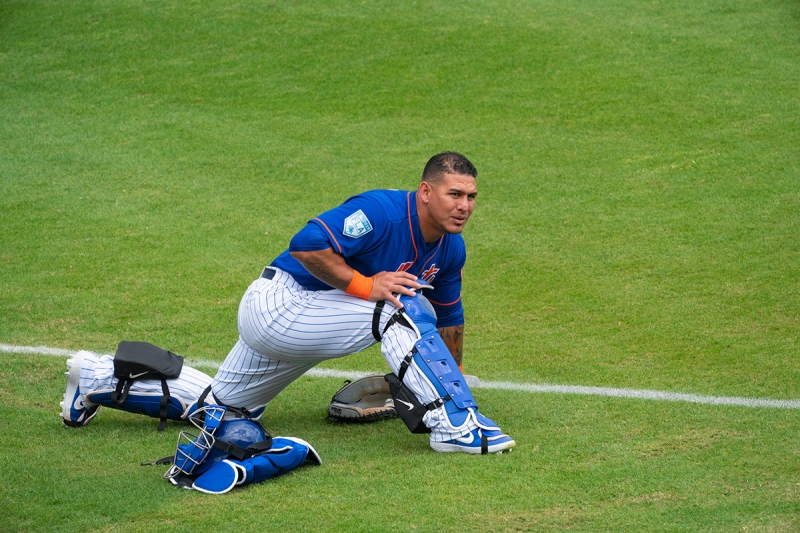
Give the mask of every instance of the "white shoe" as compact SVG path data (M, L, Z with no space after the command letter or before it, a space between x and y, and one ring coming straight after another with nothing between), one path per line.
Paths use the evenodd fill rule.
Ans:
M459 452L473 454L503 453L505 451L510 451L515 445L515 441L498 429L488 429L476 428L466 436L457 438L442 442L435 442L431 441L430 445L436 452Z
M65 374L68 378L64 399L60 404L62 411L61 415L64 425L71 427L80 427L89 423L96 415L100 405L91 404L80 392L79 384L81 367L83 362L83 356L84 352L79 352L67 360L67 366L68 370Z

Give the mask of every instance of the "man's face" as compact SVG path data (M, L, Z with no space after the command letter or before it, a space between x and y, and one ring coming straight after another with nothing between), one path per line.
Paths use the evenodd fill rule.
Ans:
M427 215L421 222L427 241L429 236L435 239L445 233L457 234L462 232L475 207L477 192L476 178L468 175L446 173L438 184L430 184L424 181L420 186L418 196L426 208Z

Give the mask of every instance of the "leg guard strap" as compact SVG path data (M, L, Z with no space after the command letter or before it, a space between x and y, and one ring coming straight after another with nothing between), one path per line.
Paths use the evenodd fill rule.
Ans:
M167 418L167 408L170 398L169 388L165 379L161 379L162 395L159 404L159 416L160 422L157 430L161 431L165 430ZM111 395L111 401L121 406L125 402L129 395L130 389L134 382L134 379L120 379L115 390ZM109 406L113 408L110 404Z
M385 325L381 334L379 324L381 313L383 306L378 306L381 304L385 304L385 301L380 301L376 307L373 317L373 335L379 343L382 339L382 334L385 334L390 327L395 324L400 324L410 329L414 329L403 315L404 315L404 311L402 308L397 310L389 319Z
M418 351L416 345L410 354L405 357L401 363L397 378L401 382L413 359L413 356L417 354ZM437 398L433 401L427 404L419 404L428 411L433 410L442 406L448 401L452 399L450 395L446 395L443 397Z
M386 303L385 299L377 302L373 313L372 328L372 332L374 339L375 337L376 342L380 342L382 337L380 330L380 320L383 309Z

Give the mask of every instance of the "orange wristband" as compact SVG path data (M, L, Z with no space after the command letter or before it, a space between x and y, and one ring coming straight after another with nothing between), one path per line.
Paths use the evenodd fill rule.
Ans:
M367 300L369 299L373 285L373 277L366 277L354 269L354 274L352 279L345 291L348 294Z

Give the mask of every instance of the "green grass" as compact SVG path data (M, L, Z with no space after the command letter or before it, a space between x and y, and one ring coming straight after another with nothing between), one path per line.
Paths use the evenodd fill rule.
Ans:
M800 62L800 5L788 0L509 2L270 2L3 1L0 14L0 343L112 352L120 339L147 340L192 358L221 361L236 339L235 316L240 294L307 219L366 188L413 188L428 156L451 148L467 154L480 169L478 209L465 233L469 252L463 296L467 312L465 370L485 380L639 388L700 394L800 399ZM325 423L325 406L339 381L304 377L271 404L264 421L273 433L302 436L318 448L326 464L216 498L176 489L137 463L170 454L180 427L156 434L151 420L105 410L87 429L71 431L60 428L57 411L64 384L64 359L4 354L0 360L0 516L0 531L354 530L359 531L800 531L798 412L476 390L481 407L520 443L514 454L485 458L439 456L393 421L359 428ZM377 350L322 365L361 372L386 368Z
M176 489L159 477L165 468L138 465L172 453L180 426L172 422L164 434L155 432L155 420L103 409L91 425L78 431L61 427L54 408L63 392L63 359L8 355L0 378L3 420L14 420L0 436L3 472L15 483L4 486L3 514L7 531L190 531L194 530L401 531L731 531L745 529L760 531L794 531L797 527L797 412L785 410L764 410L545 395L532 398L525 393L502 393L476 389L476 395L521 443L510 455L480 457L443 455L430 452L424 436L409 434L399 420L357 426L325 422L326 401L339 385L328 379L304 378L289 387L271 406L267 420L274 434L298 435L313 443L325 461L321 467L306 466L284 476L219 497Z

